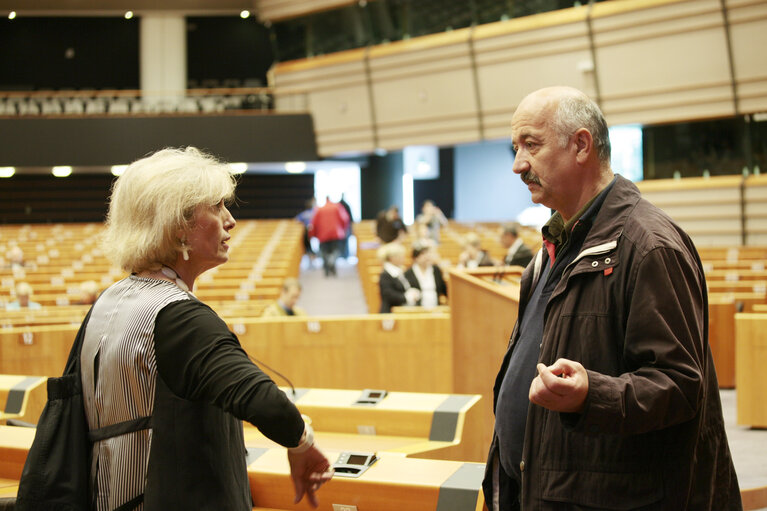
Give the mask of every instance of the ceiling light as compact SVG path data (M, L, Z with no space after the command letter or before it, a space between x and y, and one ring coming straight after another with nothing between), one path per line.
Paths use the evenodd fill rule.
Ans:
M128 165L114 165L112 166L111 167L111 172L114 176L118 176L118 177L123 174L128 167Z
M0 167L0 178L8 178L12 177L15 173L15 167L11 166L9 167Z
M303 173L306 169L306 162L296 161L298 162L285 162L285 170L290 173Z
M65 177L69 176L72 172L72 167L70 166L54 166L52 169L52 174L56 177Z
M229 163L230 171L233 174L242 174L246 172L248 167L246 163Z
M131 11L127 11L126 13L125 11L124 18L128 20L133 18L134 13Z
M17 14L16 11L10 11L8 15L8 19L12 20L16 18Z
M246 19L250 16L250 12L247 10L243 10L242 12L241 10L240 16L241 18Z

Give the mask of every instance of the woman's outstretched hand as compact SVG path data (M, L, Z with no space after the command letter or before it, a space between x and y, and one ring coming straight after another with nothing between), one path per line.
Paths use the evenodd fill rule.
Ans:
M296 453L288 450L288 458L291 471L291 475L296 493L294 502L299 503L305 494L309 502L314 508L318 508L318 502L316 493L323 484L331 479L334 473L327 458L324 454L314 445L307 450L301 453Z

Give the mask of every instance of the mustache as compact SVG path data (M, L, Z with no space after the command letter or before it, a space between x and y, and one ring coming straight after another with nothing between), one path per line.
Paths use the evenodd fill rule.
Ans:
M530 183L540 185L540 182L538 177L530 171L527 171L523 173L522 172L521 177L522 180L526 185Z

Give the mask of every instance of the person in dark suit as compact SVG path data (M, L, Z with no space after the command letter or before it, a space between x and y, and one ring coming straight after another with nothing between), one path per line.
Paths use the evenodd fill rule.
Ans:
M412 288L420 290L422 298L416 303L422 307L431 308L447 302L447 287L440 268L436 263L438 256L433 244L426 239L413 244L412 252L413 264L405 273L405 277Z
M379 286L381 301L380 313L390 313L393 306L406 305L416 305L422 296L419 289L412 287L404 275L405 255L405 247L398 243L391 243L381 247L378 252L379 259L383 262L383 269L379 277Z
M533 257L532 251L523 241L519 236L519 226L515 223L503 225L499 243L508 251L502 263L506 266L519 266L526 267Z

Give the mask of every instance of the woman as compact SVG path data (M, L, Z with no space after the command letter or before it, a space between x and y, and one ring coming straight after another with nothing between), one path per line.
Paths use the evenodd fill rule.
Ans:
M224 322L189 292L199 274L228 261L230 231L236 224L225 204L234 197L235 182L226 166L190 147L185 150L165 149L132 164L114 184L102 243L115 262L132 275L107 288L94 304L86 328L80 359L86 416L90 431L123 422L131 432L94 442L91 474L96 510L133 509L252 509L241 419L256 425L267 437L287 447L297 501L305 494L316 507L315 490L330 477L328 461L313 444L313 432L283 392L250 360ZM152 416L150 429L139 429L142 416Z
M423 307L430 308L446 303L447 297L447 287L440 268L436 263L437 255L435 250L430 243L418 242L413 245L412 255L413 259L413 265L405 273L405 277L412 288L420 289L421 297L417 304Z
M383 264L383 268L379 278L379 287L381 302L380 313L390 313L393 306L408 305L416 305L421 296L419 290L411 287L404 275L405 255L405 247L396 242L382 246L378 251L378 255Z

